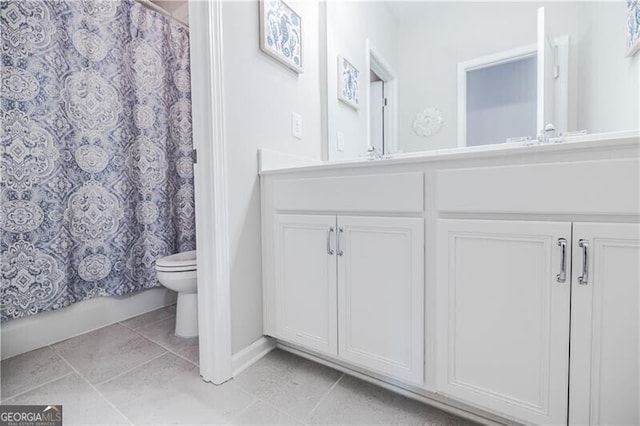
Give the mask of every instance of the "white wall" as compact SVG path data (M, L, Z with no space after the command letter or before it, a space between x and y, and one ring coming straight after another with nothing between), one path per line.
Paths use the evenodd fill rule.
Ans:
M398 48L399 78L399 109L398 118L399 146L404 152L457 147L457 67L459 62L536 43L536 3L477 2L436 2L419 4L420 10L402 17L398 38L402 41ZM444 118L444 124L439 133L427 138L417 136L411 128L414 115L428 107L440 108Z
M327 95L328 117L328 154L330 160L350 159L366 154L368 127L367 115L369 74L368 65L368 52L366 48L367 38L371 46L393 70L397 69L397 23L386 2L356 1L337 1L333 0L326 3L327 13ZM360 71L359 88L359 109L355 110L351 107L338 100L338 67L337 58L341 54ZM343 152L337 151L337 132L344 133L345 147Z
M327 51L324 59L322 6L315 0L289 2L301 14L304 27L304 72L298 75L259 50L258 1L223 2L224 78L230 221L233 353L237 353L262 335L261 279L260 200L257 166L257 149L264 148L320 159L327 135L329 159L355 158L366 150L366 98L362 89L359 110L355 111L337 100L337 54L344 54L362 73L361 87L367 80L365 38L370 38L372 44L400 74L399 144L405 152L456 146L457 62L536 42L536 3L475 2L465 3L424 2L420 6L427 11L399 26L387 4L379 2L330 1L326 3ZM580 115L593 124L591 131L618 130L638 127L637 117L638 75L638 56L630 60L616 50L624 44L624 27L619 22L619 5L594 6L590 16L609 16L608 20L598 25L621 25L620 41L596 37L599 26L591 28L592 46L611 47L599 64L595 55L589 56L588 48L574 49L573 64L580 67L597 63L594 74L584 73L572 83L574 92L581 86ZM444 112L445 126L439 134L427 139L416 137L410 128L413 114L428 106L436 106ZM546 4L551 9L549 20L554 28L566 28L553 35L576 34L580 10L590 7L576 2ZM303 116L303 140L291 137L291 114L294 110ZM336 134L339 129L345 133L345 152L336 152ZM603 75L614 66L625 70L615 79L604 79ZM609 107L618 98L628 106L618 111ZM325 116L328 120L326 134L323 122ZM589 34L586 27L580 35Z
M613 2L598 2L588 3L585 7L585 15L581 22L581 35L579 55L578 98L578 129L587 129L591 133L624 130L635 130L640 128L640 52L630 58L626 57L625 36L625 26L627 13L625 0Z
M319 52L319 4L314 0L288 2L301 16L303 24L303 74L298 74L259 50L258 1L223 2L224 101L226 134L231 262L231 291L232 349L235 354L262 336L261 233L259 180L257 174L257 152L259 148L266 148L298 155L321 159L321 96ZM291 136L291 112L301 113L303 121L303 139L299 140Z
M599 2L463 2L414 4L414 14L405 13L400 21L399 38L402 42L398 50L400 100L399 117L400 148L407 152L456 147L457 135L457 95L456 68L458 62L536 42L536 8L545 6L548 34L551 38L566 35L570 37L569 69L560 71L569 73L568 102L568 130L586 129L591 133L638 129L640 125L639 95L640 85L639 55L633 58L625 58L624 34L626 11L626 1ZM413 115L428 106L437 107L443 112L445 123L440 133L429 138L415 136L411 128Z

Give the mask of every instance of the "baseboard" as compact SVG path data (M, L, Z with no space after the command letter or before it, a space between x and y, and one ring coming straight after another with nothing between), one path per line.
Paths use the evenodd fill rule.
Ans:
M344 365L333 361L318 354L311 353L283 342L277 341L276 346L277 348L329 367L404 396L421 402L447 412L484 425L496 426L511 425L520 425L516 422L473 407L450 399L445 396L410 386L386 379L381 376L373 375L358 368L348 365Z
M237 377L240 373L266 355L276 347L276 343L275 340L269 337L263 336L253 343L232 356L232 361L233 377Z
M4 359L52 344L156 309L175 303L176 293L161 287L142 291L125 296L111 297L100 297L76 303L62 309L13 320L3 323L1 329L1 358Z

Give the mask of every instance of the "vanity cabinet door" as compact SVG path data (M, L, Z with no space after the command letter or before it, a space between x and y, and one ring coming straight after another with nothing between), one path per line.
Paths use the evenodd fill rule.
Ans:
M438 305L437 372L437 386L439 392L527 423L542 424L566 424L569 356L570 279L571 223L476 220L438 220L437 282ZM559 278L563 248L565 256L566 279Z
M337 356L337 321L335 236L336 216L300 215L276 215L275 255L276 329L276 338L322 353Z
M570 414L569 418L570 424L591 425L640 425L640 224L600 224L574 223L573 279L572 284ZM585 249L587 270L585 275Z
M424 230L423 219L404 218L349 217L338 216L338 250L339 358L357 365L399 379L419 384L423 383L424 329L424 282L423 275L424 253Z

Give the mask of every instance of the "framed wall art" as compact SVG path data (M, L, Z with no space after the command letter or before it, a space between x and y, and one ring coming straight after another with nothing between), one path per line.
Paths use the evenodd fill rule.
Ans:
M626 38L627 56L633 56L640 48L640 0L627 0L628 11L627 16L627 25Z
M359 70L346 59L340 55L338 57L338 98L342 101L355 109L359 109Z
M295 10L282 0L260 0L260 46L261 50L298 73L303 72L302 22L301 17Z

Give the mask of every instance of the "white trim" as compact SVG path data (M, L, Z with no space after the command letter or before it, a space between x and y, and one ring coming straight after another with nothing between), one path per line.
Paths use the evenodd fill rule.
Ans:
M269 337L263 336L239 352L233 355L232 361L233 371L233 377L236 377L246 369L265 356L274 349L276 348L276 341Z
M570 122L569 112L572 101L569 90L569 81L571 72L569 50L570 52L570 37L567 35L554 38L554 48L556 49L557 61L557 70L558 74L554 81L554 124L559 131L564 133L570 130L576 129L576 121Z
M1 332L2 350L1 358L5 359L74 337L175 303L176 293L164 288L154 288L122 296L100 297L76 303L62 309L13 320L3 323Z
M398 152L397 121L397 80L395 71L392 68L385 60L379 51L371 43L369 39L365 40L366 57L365 61L367 80L365 91L366 101L367 143L367 147L371 147L371 129L370 86L368 78L369 73L372 71L384 82L385 92L385 97L388 101L384 115L385 143L385 154Z
M419 389L412 386L408 386L396 381L391 382L386 380L359 370L325 358L319 355L302 350L283 342L277 341L277 348L339 371L388 390L393 392L429 405L436 408L463 418L477 422L481 424L500 426L506 424L501 418L484 411L449 399L444 396L433 394L425 390Z
M532 44L480 57L458 63L457 121L458 130L457 133L457 147L466 147L467 132L466 131L466 105L467 95L466 78L468 72L520 60L535 55L538 51L538 45Z
M193 120L193 134L194 146L198 152L198 162L194 166L196 206L196 231L198 258L198 302L200 374L205 381L220 384L232 378L232 366L230 298L230 258L227 193L228 189L225 141L224 114L222 31L222 0L202 1L190 0L190 28L197 37L191 36L191 56Z
M537 62L537 93L536 97L537 101L537 110L536 131L541 132L545 126L545 74L546 63L545 46L546 42L545 17L545 7L539 7L537 11L537 49L538 53Z

